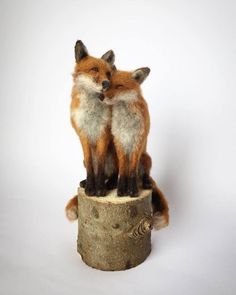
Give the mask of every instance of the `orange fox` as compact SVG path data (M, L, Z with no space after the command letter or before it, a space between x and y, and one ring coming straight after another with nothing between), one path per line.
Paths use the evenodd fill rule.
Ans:
M146 152L146 146L147 136L149 129L149 113L146 103L141 94L140 84L145 80L150 71L147 67L134 71L133 73L117 71L113 73L110 89L105 92L106 97L104 102L113 105L112 125L112 131L118 156L119 167L124 174L119 177L118 189L120 189L119 194L122 195L132 194L133 196L137 194L138 190L138 185L146 189L152 188L152 200L154 228L159 229L168 225L169 220L168 209L168 205L163 194L157 186L154 180L149 176L152 164L151 158ZM72 221L78 218L78 209L77 198L76 196L67 203L66 212L67 218ZM129 169L128 172L125 167L128 159L129 168L131 163L133 170ZM135 157L132 157L132 152L136 153ZM136 160L136 162L131 162L131 159Z
M117 192L118 196L130 195L132 197L137 197L139 192L138 187L138 169L141 156L146 150L147 138L150 126L150 119L147 104L142 95L140 85L146 78L150 72L150 68L140 68L133 72L115 71L111 80L111 86L105 92L105 97L104 102L109 105L112 105L112 112L111 131L117 155L118 161L119 175Z
M140 181L143 188L152 188L152 202L153 210L154 228L158 229L168 225L169 221L168 206L167 202L163 194L157 186L155 182L150 176L150 171L152 163L151 158L146 152L147 136L149 132L150 122L148 107L142 95L140 85L150 73L150 68L141 68L132 72L116 71L112 75L110 87L105 92L105 97L104 102L112 106L112 113L111 130L118 160L119 175L117 192L118 196L129 195L132 197L138 196Z
M79 137L81 142L84 155L84 163L87 174L85 185L85 193L90 196L94 195L101 196L106 194L105 184L106 174L109 174L109 170L115 171L115 167L112 167L114 154L112 149L110 128L111 114L111 107L101 102L104 97L103 91L109 87L115 58L113 51L109 51L100 58L96 58L89 55L85 46L81 41L77 41L75 47L75 56L76 64L74 69L73 78L74 84L72 90L71 115L71 123ZM105 163L109 163L110 167L106 166ZM106 162L106 157L111 159Z

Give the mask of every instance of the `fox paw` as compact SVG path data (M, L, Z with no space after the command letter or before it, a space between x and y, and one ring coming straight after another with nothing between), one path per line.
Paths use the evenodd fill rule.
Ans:
M94 187L88 187L86 186L85 190L85 194L88 196L95 196L96 195L96 191Z
M137 184L137 179L134 175L133 177L130 177L128 181L128 193L130 197L138 197L139 193L138 187Z
M107 193L106 188L97 188L96 192L96 196L101 197L107 196L106 195Z
M122 176L119 178L117 190L117 194L119 197L126 196L128 195L127 188L127 181L126 177Z
M80 186L81 188L85 188L86 186L86 179L85 179L81 181L80 182Z
M129 189L128 194L130 197L135 198L139 196L139 192L137 187L133 187Z
M155 230L159 230L167 226L168 226L169 222L168 217L168 215L158 212L156 212L155 214L154 212L153 219L153 227Z

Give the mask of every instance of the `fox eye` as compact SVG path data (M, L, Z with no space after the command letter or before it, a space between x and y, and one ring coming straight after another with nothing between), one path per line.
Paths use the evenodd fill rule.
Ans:
M99 72L99 71L98 67L94 67L90 69L90 71Z
M110 80L111 76L111 72L107 72L106 75L109 80Z
M124 86L120 84L119 84L115 86L116 89L120 89Z

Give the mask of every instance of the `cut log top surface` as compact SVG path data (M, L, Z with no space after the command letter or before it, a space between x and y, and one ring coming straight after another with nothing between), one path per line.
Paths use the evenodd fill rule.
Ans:
M83 188L78 188L78 193L80 197L83 197L88 198L92 201L95 201L101 203L124 204L130 202L136 202L150 196L151 192L151 190L141 190L138 197L123 196L121 197L117 196L117 189L116 189L109 191L107 195L103 197L93 196L87 196Z

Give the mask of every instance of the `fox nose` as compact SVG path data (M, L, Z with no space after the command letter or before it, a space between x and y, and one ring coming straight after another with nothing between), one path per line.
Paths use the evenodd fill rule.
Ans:
M110 84L111 83L107 80L104 80L102 83L103 90L107 89L108 87L109 89Z

